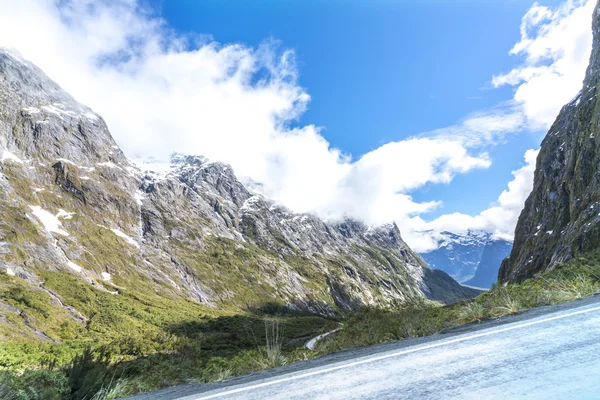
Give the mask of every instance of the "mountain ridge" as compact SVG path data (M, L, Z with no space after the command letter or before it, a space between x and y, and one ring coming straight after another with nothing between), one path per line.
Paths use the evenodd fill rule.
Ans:
M56 313L76 324L98 317L77 309L66 300L69 296L60 282L84 282L89 288L120 296L135 296L132 291L139 290L166 298L187 299L206 307L227 310L252 308L273 301L298 309L328 315L342 311L351 311L366 305L389 305L408 300L428 298L435 301L451 302L474 296L476 292L460 286L444 273L430 270L402 239L396 224L370 228L357 221L349 220L328 223L311 214L297 214L248 190L236 177L230 166L198 156L175 154L168 169L161 171L141 170L124 155L112 137L104 120L90 109L79 104L35 66L0 50L0 210L5 218L0 223L0 272L0 286L25 285L31 290L46 293ZM23 328L24 321L12 322L0 318L0 336ZM45 325L39 321L30 326Z

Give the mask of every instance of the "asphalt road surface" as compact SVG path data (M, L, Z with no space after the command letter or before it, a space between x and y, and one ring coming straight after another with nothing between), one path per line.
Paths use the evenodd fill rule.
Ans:
M588 299L558 306L536 309L519 315L462 327L427 338L415 339L344 352L278 369L254 374L220 383L206 385L190 384L132 397L136 400L264 399L494 399L600 399L600 295Z

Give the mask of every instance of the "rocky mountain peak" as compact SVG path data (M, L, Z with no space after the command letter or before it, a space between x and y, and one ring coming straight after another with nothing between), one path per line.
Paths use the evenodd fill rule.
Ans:
M406 246L402 238L401 233L399 228L395 222L391 222L382 225L369 228L366 233L367 236L375 238L386 245L392 247L402 246Z
M51 162L60 161L74 165L94 165L102 163L128 164L127 160L110 134L104 120L90 109L76 102L73 98L50 79L36 66L28 62L21 60L5 49L0 49L0 130L5 131L12 128L12 132L0 136L0 148L4 151L28 160L47 160Z
M75 102L75 100L58 85L47 77L43 71L33 64L23 59L14 51L0 47L0 69L2 73L3 87L14 94L19 94L19 105L34 104L36 103L49 105L54 103L63 104L68 107L78 109L79 111L86 112L90 110Z

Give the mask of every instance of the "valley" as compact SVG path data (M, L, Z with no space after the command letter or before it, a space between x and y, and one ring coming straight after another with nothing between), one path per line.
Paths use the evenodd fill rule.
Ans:
M107 52L90 58L98 79L127 76L127 84L112 93L124 119L105 118L58 85L56 79L12 48L0 47L0 398L8 400L89 400L173 398L199 394L247 398L394 397L395 391L426 398L436 386L448 396L495 396L502 392L503 381L525 381L506 392L521 396L539 375L548 381L554 370L580 377L583 365L600 366L593 347L600 279L600 110L600 6L594 7L592 53L580 93L563 107L543 139L533 173L533 156L527 163L532 181L514 169L508 186L488 208L473 216L458 212L442 214L443 200L429 200L428 190L447 193L447 202L468 211L482 206L460 178L456 190L448 186L457 175L492 167L493 147L534 125L517 98L497 104L512 112L522 106L522 114L482 115L476 112L455 126L384 144L354 159L325 140L318 125L296 126L310 98L299 85L293 51L284 51L277 60L266 44L251 50L241 44L220 44L197 33L182 37L163 20L144 14L133 0L106 16L87 3L77 3L94 17L133 26L156 40L147 43L134 34L114 43L133 47L133 53ZM193 145L164 159L134 157L117 138L135 138L136 145L167 131L169 140L187 142L174 130L185 125L176 107L197 112L179 97L193 79L170 82L160 73L176 64L179 72L195 69L192 58L213 59L205 87L215 88L208 103L191 96L209 111L212 100L234 107L255 124L217 153L210 140L202 143L207 151L227 156L231 164L207 157ZM273 182L255 182L228 152L244 157L257 138L264 141L264 166ZM165 129L135 93L136 77L154 89L147 92L163 101ZM522 36L534 16L550 25L565 16L535 4L522 20ZM148 71L137 57L144 52L165 57ZM544 388L573 395L575 378L562 386ZM526 365L531 375L522 377L515 368L533 357L540 361ZM229 112L203 118L224 123L237 117ZM131 4L143 17L117 18ZM172 84L175 89L162 99L155 88ZM216 136L224 132L202 131L193 124L193 135ZM296 159L289 154L288 140L303 151ZM61 15L58 23L78 28L69 15ZM499 80L526 81L523 75L493 78ZM95 41L82 41L70 47L92 48ZM587 375L582 388L588 392L595 384ZM419 242L420 234L436 239L434 244ZM48 64L62 83L66 74ZM428 222L420 216L425 213L440 213ZM478 131L482 123L494 125L489 132ZM399 370L403 378L390 383ZM308 168L314 179L303 179ZM336 386L334 379L351 383Z

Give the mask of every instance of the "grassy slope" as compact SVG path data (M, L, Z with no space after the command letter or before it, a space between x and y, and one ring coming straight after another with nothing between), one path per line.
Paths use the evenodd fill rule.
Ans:
M343 330L321 342L316 352L309 352L292 340L328 330L336 325L336 321L308 315L292 314L276 304L259 310L218 316L193 303L131 293L115 296L90 288L76 293L87 293L68 300L91 312L101 310L102 320L91 318L85 335L72 326L56 326L49 322L48 329L61 329L72 337L61 344L33 342L0 345L0 361L4 370L0 385L0 397L10 399L56 399L111 398L192 380L204 382L219 380L256 370L268 368L342 349L369 345L406 338L429 335L451 326L517 312L523 309L567 301L590 295L600 290L600 250L525 282L504 287L496 287L473 300L447 306L426 301L400 304L388 309L365 308L345 320ZM3 277L0 283L2 297L8 297L13 305L23 308L33 318L44 319L47 312L44 294L20 289L15 278ZM61 284L54 283L50 272L46 279L55 289ZM120 318L111 318L111 310L115 311ZM91 338L96 344L87 350ZM62 282L70 286L78 282Z
M4 372L0 377L0 398L22 399L71 398L78 399L89 398L114 378L120 385L119 395L151 390L189 380L208 382L252 371L281 365L294 360L307 358L309 351L301 349L302 339L294 343L293 339L305 338L330 329L337 324L333 321L315 316L285 313L276 319L279 330L277 342L283 348L273 357L265 346L267 336L265 329L273 318L269 313L278 312L277 308L226 316L214 317L199 313L193 318L193 310L182 320L168 314L178 307L162 307L146 310L150 316L153 311L156 324L126 316L117 322L105 317L99 322L95 341L90 336L80 339L75 331L73 339L58 343L41 342L5 343L0 346L0 360ZM47 378L55 382L55 392L39 394L30 391L42 388ZM80 376L87 383L73 382L73 374ZM35 307L35 298L22 299ZM132 312L146 312L135 306L130 308ZM12 398L20 390L28 393ZM2 380L6 388L2 389Z
M259 309L226 308L217 310L180 298L169 298L146 290L142 281L135 290L120 288L118 296L99 289L64 272L46 271L42 276L44 287L61 296L63 304L75 307L87 318L84 323L78 322L45 291L29 285L22 279L0 274L0 300L9 311L2 312L6 321L0 321L0 336L4 339L0 347L0 387L0 398L31 399L71 398L76 399L91 398L107 380L119 383L119 394L151 390L189 380L212 381L254 370L275 366L309 356L296 343L287 344L295 339L312 336L338 325L334 320L312 315L292 312L277 304L268 304ZM279 328L277 344L283 347L274 356L267 351L265 327L274 315L278 315L277 324ZM53 382L54 391L40 391L49 380ZM38 340L43 335L52 338L59 338L60 342ZM73 373L87 378L74 380ZM10 311L10 307L21 310L20 314ZM87 359L77 359L88 352ZM74 359L77 368L70 367ZM118 289L105 284L109 290Z

